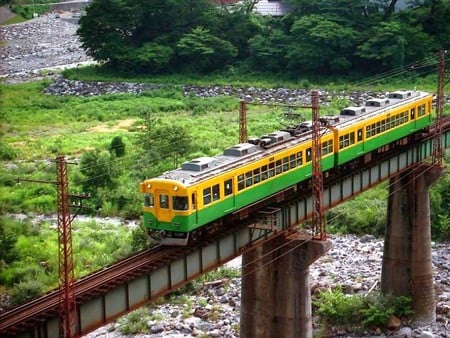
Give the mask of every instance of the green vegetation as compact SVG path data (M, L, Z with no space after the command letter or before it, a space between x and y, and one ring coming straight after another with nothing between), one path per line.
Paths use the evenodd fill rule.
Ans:
M12 305L16 305L33 298L57 286L58 278L58 245L56 225L56 220L37 223L32 223L28 221L15 221L3 215L0 219L0 283L11 296ZM76 278L102 268L130 255L132 251L132 230L123 225L105 224L99 224L93 221L85 222L74 221L73 228L73 246Z
M325 328L329 326L336 326L341 327L356 333L367 329L386 328L389 320L393 316L401 318L405 316L409 316L413 314L411 307L411 299L408 297L395 297L378 293L371 293L365 296L360 294L352 295L345 295L340 288L332 291L331 290L320 292L313 302L315 308L315 312L320 315L321 321Z
M394 12L395 0L370 1L364 0L284 0L291 8L284 16L263 16L253 11L258 0L248 0L235 5L231 10L225 6L217 6L210 0L197 0L153 2L138 0L128 0L120 1L107 0L94 2L86 10L86 15L80 19L79 35L84 49L96 60L104 64L110 70L134 74L157 74L193 72L202 73L212 73L225 70L248 73L259 72L276 74L294 79L303 74L349 74L355 78L363 74L373 74L391 70L404 69L405 73L423 73L430 70L430 55L435 55L439 49L447 49L450 38L450 26L447 18L450 14L450 3L446 1L409 1L408 8Z
M69 165L70 193L91 193L91 198L84 203L84 213L103 216L114 216L137 219L141 216L141 198L137 187L141 180L172 168L193 157L216 154L238 141L238 98L222 97L204 99L183 95L180 84L189 83L206 84L210 82L238 86L250 86L254 80L258 87L300 87L302 83L314 87L318 85L310 80L300 79L284 83L275 77L244 77L245 81L228 82L230 78L238 79L237 75L229 76L226 81L217 75L193 78L170 75L147 78L147 82L161 83L161 88L137 95L120 94L91 97L54 96L42 93L49 81L1 86L0 143L0 213L25 213L54 214L56 210L56 191L53 185L17 181L18 177L49 181L55 181L55 163L50 161L62 153L78 165ZM56 285L56 232L46 223L36 226L3 218L0 236L4 238L0 244L0 283L12 295L15 303L30 298ZM84 225L76 223L75 245L77 276L83 275L147 246L145 231L141 225L124 235L118 228L90 223ZM371 233L382 236L385 220L386 189L382 186L332 210L329 215L329 229L336 232ZM249 136L256 136L272 131L289 122L284 115L286 108L249 105L248 110ZM433 235L436 239L449 240L450 215L447 209L449 185L448 179L444 178L435 186L431 197L433 208L432 218ZM349 103L345 99L330 97L329 105L321 109L321 114L334 113ZM418 79L418 89L434 87L435 78ZM337 85L333 79L321 79L333 89L350 87L350 84ZM75 77L87 76L87 69L66 71L68 75ZM402 80L396 88L409 88L410 81ZM219 271L215 278L227 278L227 271ZM296 110L309 119L310 110ZM112 73L100 79L115 78Z
M44 3L49 3L54 1L38 1L42 3L40 4L32 4L28 5L22 4L12 5L11 8L12 12L14 12L20 19L19 18L17 22L6 22L2 24L6 24L15 23L28 20L33 18L35 14L41 15L42 14L49 12L50 8L50 6Z

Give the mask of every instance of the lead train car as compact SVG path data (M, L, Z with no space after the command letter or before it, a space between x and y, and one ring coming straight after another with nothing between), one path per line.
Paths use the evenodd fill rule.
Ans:
M183 164L181 168L168 172L140 183L139 189L144 195L144 224L151 238L164 245L187 245L190 236L198 235L204 226L213 224L218 219L307 179L312 175L312 158L311 121L290 129L271 133L228 148L222 154L212 157L199 157ZM424 92L416 91L399 91L389 93L387 97L368 100L363 107L349 107L342 110L339 116L329 120L321 118L322 170L326 171L342 165L402 138L428 127L431 123L432 95Z

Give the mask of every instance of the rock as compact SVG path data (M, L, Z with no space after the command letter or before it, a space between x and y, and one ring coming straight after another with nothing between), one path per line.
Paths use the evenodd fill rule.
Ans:
M393 315L389 318L388 323L388 325L387 326L389 330L394 330L400 327L402 323L402 321L397 317Z
M412 337L413 332L411 328L407 327L403 327L401 328L393 334L392 335L393 338L408 338Z
M164 331L164 326L160 324L156 324L158 325L152 325L150 328L150 332L153 334L160 333Z

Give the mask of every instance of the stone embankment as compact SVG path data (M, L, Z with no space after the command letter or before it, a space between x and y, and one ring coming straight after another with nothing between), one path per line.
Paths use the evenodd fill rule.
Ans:
M169 337L173 338L184 337L239 337L240 296L241 278L234 278L229 280L220 280L208 283L185 295L174 297L168 303L148 309L145 325L150 334L143 334L138 337ZM367 235L360 237L350 236L330 236L333 246L329 252L310 267L311 291L313 295L322 290L341 288L347 294L366 294L373 290L379 290L383 249L383 240ZM439 337L450 338L450 244L433 244L432 258L437 299L436 308L436 324L428 327L414 327L407 320L394 318L390 324L392 329L384 331L377 329L356 334L337 327L327 333L326 337L379 337L412 338ZM120 333L120 326L125 325L133 326L120 319L117 323L111 324L88 335L84 338L97 338L101 337L118 338L130 337ZM317 318L314 318L314 331L319 332L320 328ZM240 260L235 260L228 266L240 268Z

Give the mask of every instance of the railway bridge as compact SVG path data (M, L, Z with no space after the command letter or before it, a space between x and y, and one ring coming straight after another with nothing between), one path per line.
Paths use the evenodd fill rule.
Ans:
M193 247L154 247L80 279L75 284L77 319L75 332L83 335L143 305L180 287L188 282L238 256L243 255L241 314L241 337L312 337L311 308L309 277L309 265L331 247L331 241L316 241L306 232L297 230L298 226L312 217L313 201L311 194L304 194L260 211L260 218L245 224L239 224ZM382 271L382 290L396 295L412 295L415 321L419 323L429 323L434 321L435 312L431 254L428 189L443 172L442 167L425 162L433 153L433 135L424 135L417 143L404 146L401 150L372 161L363 167L356 168L344 176L324 178L323 207L329 209L386 180L391 180L388 207L388 215ZM0 315L0 337L46 338L57 337L59 328L58 310L59 298L57 290ZM450 119L443 121L442 147L450 147Z

